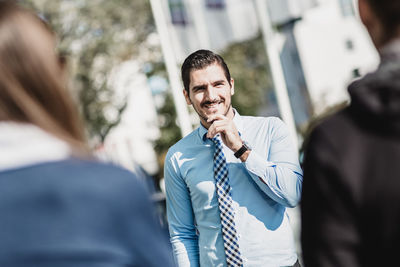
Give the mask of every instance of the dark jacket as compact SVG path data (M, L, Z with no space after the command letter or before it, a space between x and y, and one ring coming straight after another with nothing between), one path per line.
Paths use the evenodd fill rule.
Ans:
M74 267L161 266L172 266L172 256L166 236L161 232L144 186L132 173L110 165L75 159L67 159L0 171L0 266L15 267L19 266Z
M301 236L305 267L390 266L400 266L399 250L400 246L400 41L395 41L382 50L382 61L377 71L353 83L349 88L351 103L347 108L323 121L312 133L305 154L303 193L301 205L302 215L302 232Z

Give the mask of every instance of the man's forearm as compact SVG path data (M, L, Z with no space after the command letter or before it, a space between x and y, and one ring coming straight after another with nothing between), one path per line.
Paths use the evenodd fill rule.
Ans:
M283 164L278 164L270 162L255 153L257 152L252 150L245 164L246 168L256 183L264 193L277 202L288 207L293 207L297 205L301 196L302 174L300 169L298 173ZM295 169L295 165L292 167Z
M198 267L200 266L199 261L199 251L198 246L197 235L196 238L192 239L188 238L190 239L185 238L185 241L180 240L171 238L171 242L173 247L173 250L175 261L178 267Z

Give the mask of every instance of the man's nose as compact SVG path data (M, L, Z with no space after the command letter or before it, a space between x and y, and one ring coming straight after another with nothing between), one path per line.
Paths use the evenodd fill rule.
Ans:
M214 87L212 86L208 86L206 91L207 93L207 98L211 101L213 101L217 99L217 93Z

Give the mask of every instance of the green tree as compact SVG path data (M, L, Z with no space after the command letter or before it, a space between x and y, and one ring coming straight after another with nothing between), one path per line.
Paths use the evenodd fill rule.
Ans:
M268 59L265 50L261 34L255 38L244 42L232 44L221 54L225 60L235 81L235 93L232 99L232 105L237 109L240 114L256 116L261 106L268 104L265 96L270 89L271 91L271 82L267 66Z
M68 57L69 68L72 75L71 87L77 89L76 95L79 100L83 117L86 123L89 136L99 142L103 142L110 129L119 123L122 113L126 106L126 100L116 97L114 91L109 82L109 77L111 69L124 61L132 58L142 62L150 61L160 56L159 48L148 44L148 37L155 29L149 2L145 0L76 0L72 1L66 0L24 0L20 1L27 6L36 10L39 15L49 22L59 38L59 51Z
M165 97L165 101L163 106L158 110L159 115L160 129L161 134L159 139L156 140L154 148L158 156L158 161L160 168L158 175L158 179L163 177L163 166L165 157L169 147L181 139L181 133L179 128L176 123L177 117L176 111L174 105L172 95L169 91Z

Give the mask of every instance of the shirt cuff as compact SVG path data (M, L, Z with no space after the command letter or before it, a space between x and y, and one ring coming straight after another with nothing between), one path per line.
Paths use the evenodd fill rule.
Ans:
M247 170L251 172L252 174L256 175L260 178L263 178L267 172L267 168L276 166L277 165L272 162L270 162L263 157L258 154L254 151L252 150L249 155L247 159L244 163Z

